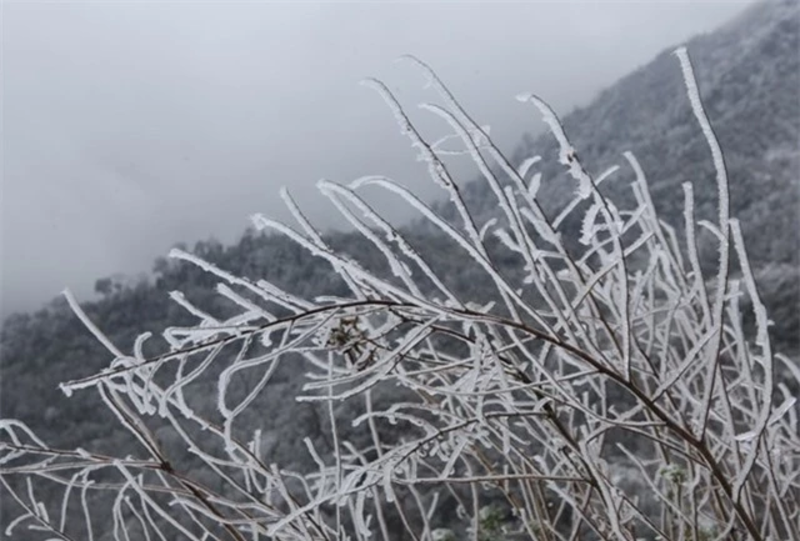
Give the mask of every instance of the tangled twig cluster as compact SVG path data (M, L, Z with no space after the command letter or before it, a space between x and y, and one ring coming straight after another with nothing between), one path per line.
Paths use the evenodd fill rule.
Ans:
M300 229L257 215L254 224L284 234L329 263L349 288L349 297L301 298L266 281L247 281L181 250L170 255L201 267L220 278L219 293L241 307L236 317L221 321L175 297L199 317L197 326L164 331L172 350L154 359L143 356L144 334L129 355L119 351L68 297L75 311L114 357L107 371L63 385L64 392L93 388L146 451L143 458L51 449L18 421L0 422L0 482L24 510L8 530L30 527L58 539L90 538L100 532L115 539L400 539L453 539L462 534L544 540L608 539L725 540L800 539L800 446L795 399L776 375L776 365L799 382L797 367L771 349L766 311L759 298L737 221L729 216L728 185L723 155L704 112L686 50L677 51L692 109L710 149L718 177L718 223L695 220L692 184L684 184L684 223L677 229L658 219L643 170L631 152L622 154L633 173L634 208L622 208L599 189L619 168L593 176L585 170L554 112L534 94L519 97L542 115L559 145L559 161L578 186L569 205L548 216L537 198L542 173L531 174L540 156L513 166L426 65L414 59L446 105L422 106L448 124L497 200L498 218L477 224L450 172L439 144L425 139L386 86L370 79L455 209L457 220L446 220L399 183L376 175L344 185L322 180L318 186L356 230L386 258L390 274L377 273L332 247L283 192ZM315 471L291 471L269 461L261 449L261 431L252 414L281 362L299 357L309 364L308 380L297 400L318 404L329 412L331 452L322 452L307 440ZM403 233L378 214L358 192L363 186L379 187L410 204L479 271L494 290L494 301L482 306L461 297ZM695 240L698 225L712 232L719 248L715 277L703 276ZM174 461L152 427L158 419L192 456L192 467ZM738 306L743 292L751 299L757 322L754 342L747 340ZM216 383L216 410L208 414L208 396L198 396L197 383L210 376ZM61 505L47 506L37 492L43 484L62 488ZM497 246L520 262L512 274L496 260ZM563 240L578 220L581 250L568 249ZM387 387L404 389L403 399L377 407ZM450 510L467 525L461 532L440 520ZM365 435L359 446L342 435L344 423ZM355 415L338 417L336 406L348 402L359 404ZM504 505L506 516L485 503L489 493ZM737 258L742 278L732 278L730 259Z

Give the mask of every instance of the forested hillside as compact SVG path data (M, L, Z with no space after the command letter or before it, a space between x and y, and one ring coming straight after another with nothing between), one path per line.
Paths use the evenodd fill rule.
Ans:
M705 107L724 152L731 182L732 212L741 220L751 257L762 263L798 263L800 259L798 173L800 169L800 96L800 24L797 1L760 2L717 31L696 38L688 43ZM691 122L691 111L671 51L665 51L656 58L601 93L589 106L575 111L563 118L566 130L586 167L596 176L612 164L625 165L621 152L631 150L640 162L650 182L657 207L671 223L679 224L682 213L681 183L690 178L694 183L699 215L709 219L716 195L712 162L703 145L701 129ZM562 207L572 187L554 159L557 144L549 134L536 139L527 137L516 153L517 162L531 155L542 155L544 166L540 199L545 208ZM625 196L633 174L624 166L605 184ZM490 201L484 184L474 183L469 194L475 208L491 215L493 208L481 208L481 201ZM534 110L530 110L532 122L538 119Z
M765 302L775 323L772 332L779 349L796 358L800 344L800 238L800 145L800 10L796 1L785 1L756 6L723 28L688 43L710 119L717 132L730 173L732 213L740 219ZM713 167L687 101L677 65L667 51L605 91L588 106L565 116L565 127L589 172L597 175L615 162L624 167L602 187L625 197L632 178L619 154L624 150L634 151L648 176L661 217L673 225L684 223L680 183L689 178L694 182L699 217L711 219L716 197ZM60 382L94 374L109 364L109 354L71 312L64 299L56 299L37 313L13 315L5 322L0 337L0 405L3 418L19 418L52 446L66 448L81 446L101 452L133 447L130 435L120 428L94 392L77 392L69 399L57 388ZM167 348L159 335L166 327L192 324L196 319L169 296L176 290L219 319L234 313L233 306L216 292L216 279L191 264L161 258L155 262L152 276L137 282L109 278L97 280L102 299L84 304L85 312L125 351L130 351L138 334L149 331L154 335L144 349L152 355ZM224 246L214 241L197 243L192 252L237 276L268 279L303 298L346 291L345 285L323 262L283 236L247 232L236 245ZM323 450L330 436L324 409L308 403L294 404L290 401L300 387L303 364L283 364L276 385L264 400L261 423L271 461L291 466L309 460L301 437L313 432ZM463 299L490 301L482 276L454 246L417 223L405 227L412 243ZM340 231L328 234L332 247L349 254L376 272L388 272L379 252L360 235ZM563 206L574 186L559 169L544 167L539 197L546 211ZM482 183L464 184L467 201L483 222L496 215L496 204ZM532 155L546 156L545 163L556 163L556 144L549 136L524 139L514 156L517 163ZM511 256L501 261L505 274L519 273L521 260ZM704 264L714 266L714 253L704 253ZM438 207L448 213L445 202Z

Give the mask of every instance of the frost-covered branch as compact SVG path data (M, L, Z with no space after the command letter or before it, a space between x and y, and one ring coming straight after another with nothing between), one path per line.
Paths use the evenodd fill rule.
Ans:
M106 370L62 384L65 393L96 391L139 446L127 456L52 449L18 421L0 422L0 475L21 513L7 529L41 531L52 538L186 539L448 539L454 529L478 539L521 538L553 540L598 539L800 539L800 440L796 399L778 372L798 380L798 369L771 348L766 310L759 298L738 222L729 216L728 181L722 152L704 110L686 50L676 51L693 113L711 150L718 188L718 224L695 220L692 184L684 184L684 223L669 225L658 217L643 168L630 151L621 154L633 174L632 207L602 191L623 168L616 166L594 176L579 158L555 112L535 94L520 96L541 116L559 145L557 159L574 186L574 196L562 209L540 199L540 155L513 166L426 64L412 58L444 103L422 106L453 133L428 140L386 85L369 79L455 210L450 220L397 182L384 176L363 177L345 185L323 179L318 187L385 265L336 250L286 193L282 193L298 226L254 215L254 226L285 236L330 266L348 290L307 299L265 280L253 282L177 249L171 255L218 278L217 292L239 310L227 319L196 306L178 291L171 295L198 323L163 331L169 350L149 358L142 353L149 334L138 339L130 355L123 354L68 294L72 309L113 356ZM263 448L267 396L285 363L302 364L307 374L294 404L307 404L318 417L317 432L304 440L312 469L275 464ZM413 207L451 259L478 275L488 298L470 298L437 257L374 210L361 190L369 185ZM447 160L471 158L498 207L492 218L474 214ZM703 277L696 240L697 225L711 231L718 242L716 275ZM754 309L756 333L749 337L741 322L742 283ZM464 151L443 150L442 142L460 141ZM61 501L44 498L60 489Z

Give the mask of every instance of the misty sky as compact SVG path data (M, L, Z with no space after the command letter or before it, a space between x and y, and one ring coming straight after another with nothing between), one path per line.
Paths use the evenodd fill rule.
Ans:
M69 286L82 299L90 298L95 279L116 273L135 274L145 271L175 243L215 237L227 243L237 240L255 211L286 218L277 190L287 185L319 226L337 225L332 209L313 187L320 177L346 181L365 174L388 174L429 198L438 195L380 97L358 82L367 75L383 79L417 118L426 118L415 104L436 98L418 71L393 59L412 52L433 66L480 123L489 125L500 147L511 151L524 131L540 129L534 113L513 98L522 91L535 91L563 114L587 102L600 90L664 50L723 23L745 7L746 1L533 2L497 3L438 2L292 3L264 2L0 2L2 13L2 154L0 305L3 314L36 308ZM407 216L397 205L383 205L395 220ZM439 122L423 122L436 136L446 133Z

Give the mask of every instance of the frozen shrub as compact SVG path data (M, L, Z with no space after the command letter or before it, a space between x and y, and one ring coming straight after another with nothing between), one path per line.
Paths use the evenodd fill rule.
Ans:
M129 355L117 349L67 295L74 310L110 351L113 361L101 374L63 384L66 394L93 388L142 446L136 457L50 449L19 422L2 421L1 482L24 511L7 529L37 528L52 537L105 535L117 539L381 539L583 539L754 540L800 539L800 455L795 398L777 373L797 381L798 369L771 348L768 319L749 266L738 222L729 216L728 185L723 155L703 110L687 53L676 51L692 110L711 151L718 191L717 223L695 220L692 184L683 184L684 224L667 224L657 217L644 174L632 153L621 154L635 174L632 209L600 193L601 183L612 183L617 166L594 176L585 170L554 112L534 94L519 99L542 117L560 146L558 158L576 185L569 205L547 214L536 197L543 178L535 171L540 156L510 164L428 67L413 58L445 104L422 107L445 122L453 134L435 143L425 139L388 89L380 81L367 81L386 101L400 127L454 207L456 220L445 220L400 184L378 175L344 185L322 180L318 187L386 261L385 273L334 250L283 191L298 228L255 215L254 225L282 234L330 264L350 293L305 299L267 282L242 279L178 249L170 255L198 266L219 278L218 293L240 307L236 316L218 320L176 293L172 298L197 317L197 325L163 332L172 350L152 359L142 355L143 335ZM261 433L259 400L282 361L308 363L307 380L296 400L314 404L326 413L314 422L330 436L325 441L310 433L306 448L316 467L306 472L271 463L261 446L280 444ZM460 296L450 276L438 273L407 235L374 212L358 190L375 186L413 206L432 232L458 252L493 295L485 304ZM455 138L475 164L497 201L498 219L476 224L448 167ZM712 276L703 275L696 240L700 230L710 233L716 252ZM745 294L753 314L750 336L744 329L739 301ZM61 501L44 503L44 486L62 488ZM499 257L518 262L514 270L497 263ZM577 220L579 232L563 227Z

